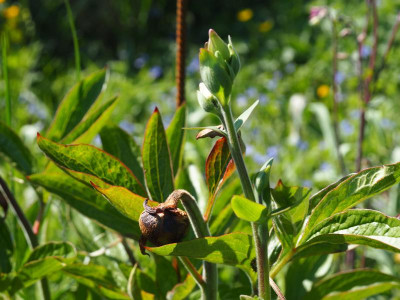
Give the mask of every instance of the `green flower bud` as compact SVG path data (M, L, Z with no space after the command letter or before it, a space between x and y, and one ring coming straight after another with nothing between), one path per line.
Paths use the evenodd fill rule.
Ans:
M197 95L198 101L201 107L207 112L214 113L214 114L219 115L219 104L217 98L211 94L211 93L207 88L204 83L200 83L199 86L199 90L197 91Z
M201 78L203 82L209 91L219 100L222 105L226 105L228 102L232 88L232 82L231 75L229 71L227 71L227 67L221 59L221 57L217 58L213 53L206 49L202 48L199 55L200 67L200 72ZM218 56L222 56L222 54L217 54Z
M240 61L239 56L237 53L237 52L233 46L232 41L230 36L229 35L228 40L229 40L228 47L230 55L230 62L229 64L232 69L232 70L236 77L240 69Z
M224 60L229 60L230 56L230 52L228 48L228 46L219 36L213 29L209 29L209 39L207 43L207 49L213 53L215 56L217 51L219 51L221 55Z

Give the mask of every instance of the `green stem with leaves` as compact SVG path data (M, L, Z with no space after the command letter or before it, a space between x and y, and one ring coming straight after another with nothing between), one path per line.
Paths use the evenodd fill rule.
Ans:
M195 200L189 193L184 190L175 190L173 194L176 198L180 199L182 204L186 211L195 234L197 238L203 238L211 235L208 225L204 220L203 217ZM198 284L201 290L202 294L202 300L216 300L218 291L218 273L216 264L211 263L209 262L203 261L203 276L205 284ZM195 277L196 283L197 281Z
M2 197L9 203L13 210L18 220L23 231L26 239L31 248L35 248L39 245L38 243L37 236L33 233L31 225L12 193L8 187L4 179L0 177L0 197ZM42 293L43 299L47 300L51 299L50 291L47 279L46 277L43 277L40 282Z
M221 116L221 120L227 132L228 145L237 170L238 172L245 197L256 202L256 200L252 184L245 165L237 133L234 126L234 122L230 105L226 103L220 111ZM269 266L267 250L269 236L268 235L268 225L262 225L254 223L251 223L252 230L256 253L257 266L258 284L258 293L261 298L265 300L271 300L271 295L269 279Z

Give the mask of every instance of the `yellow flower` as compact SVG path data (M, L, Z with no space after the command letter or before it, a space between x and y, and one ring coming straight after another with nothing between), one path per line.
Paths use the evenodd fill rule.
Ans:
M268 20L267 21L260 23L259 28L258 28L260 32L266 33L267 32L271 30L273 26L273 22L272 22Z
M246 22L250 20L253 16L253 11L250 9L244 9L240 11L239 11L237 15L237 19L241 22Z
M0 0L0 4L5 2L5 0Z
M324 84L322 85L320 85L317 89L317 94L319 98L324 98L328 96L329 94L330 89L328 85Z
M19 14L20 9L19 8L17 5L11 5L10 7L6 8L3 12L5 18L9 19L17 17Z

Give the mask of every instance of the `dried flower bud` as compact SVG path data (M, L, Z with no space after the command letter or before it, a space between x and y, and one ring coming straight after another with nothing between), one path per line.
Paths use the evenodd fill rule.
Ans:
M157 207L149 207L147 198L143 203L144 209L139 218L139 224L142 235L139 242L141 253L146 254L144 246L145 247L147 240L157 246L161 246L166 244L180 242L185 235L187 231L189 223L189 220L186 212L178 208L177 207L178 201L173 192L164 203L160 203Z

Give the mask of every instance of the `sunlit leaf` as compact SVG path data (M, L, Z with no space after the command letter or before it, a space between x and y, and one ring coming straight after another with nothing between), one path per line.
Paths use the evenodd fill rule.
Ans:
M117 126L113 125L108 125L101 130L100 135L103 147L106 152L112 154L125 164L133 173L144 187L144 175L143 170L141 166L141 154L139 148L136 144L133 138L127 133L123 130Z
M120 212L132 220L137 221L143 211L143 205L145 198L135 194L125 188L117 186L111 186L107 188L102 188L94 183L92 182L93 187L99 192ZM149 201L147 205L154 206L158 204L153 201Z
M392 290L400 287L400 279L391 275L382 273L378 271L365 269L366 270L353 270L333 275L327 278L325 278L314 284L310 292L305 295L304 299L345 300L351 300L366 299L371 296Z
M176 175L178 171L182 158L182 153L184 144L184 140L185 132L183 129L185 127L186 119L186 104L182 104L177 110L169 126L166 131L166 135L170 151L172 163L173 165L174 175Z
M343 177L337 181L329 185L323 189L319 191L310 197L309 202L309 212L311 212L325 196L328 193L332 190L334 189L345 180L352 176L356 174L354 172Z
M88 112L88 113L79 124L77 124L65 138L63 138L61 142L64 144L75 143L90 143L108 121L110 117L118 102L118 98L114 97L102 105L97 109L92 112Z
M167 142L165 131L162 122L161 116L157 108L156 108L148 121L145 133L142 151L143 167L144 169L147 186L153 200L160 202L164 201L174 189L174 183L171 158Z
M301 252L311 245L324 243L337 244L348 244L367 245L372 247L396 252L400 252L400 222L397 218L389 217L379 212L371 210L357 210L353 209L343 213L339 213L323 221L314 227L307 235L303 236L300 246L296 249L297 255L301 255Z
M43 137L38 134L37 142L42 151L52 160L57 164L68 169L96 176L102 180L112 185L122 186L127 188L133 192L143 196L147 196L144 188L133 174L132 171L116 158L100 149L93 146L84 144L72 145L64 145L50 141L50 140Z
M58 108L55 116L46 134L47 137L52 140L59 141L69 133L82 119L86 113L101 93L106 77L106 69L101 70L96 72L85 78L78 83L69 91L60 104Z
M17 134L9 127L5 124L0 121L0 155L2 154L11 160L20 171L26 174L32 174L32 165L33 157L28 149L23 143Z
M358 173L353 175L345 180L336 187L326 194L312 212L305 231L307 234L313 227L326 218L330 217L336 213L344 211L373 196L382 192L400 181L400 163L387 165L365 169Z
M216 237L209 237L194 239L189 241L164 245L159 247L147 247L146 249L156 254L166 256L185 256L191 258L204 260L212 263L232 265L245 270L253 277L255 274L251 267L251 262L255 257L253 242L251 235L240 233L232 233Z
M247 120L250 116L253 111L258 104L260 100L256 100L254 103L235 120L234 125L236 131L239 131L243 125Z
M74 179L63 172L60 171L51 173L46 172L32 175L28 179L33 183L43 187L50 192L60 196L62 200L67 202L72 207L82 214L104 225L121 233L126 236L132 237L138 240L141 235L137 221L133 221L124 216L120 213L102 196L92 188Z
M8 290L12 295L20 289L27 287L34 283L38 280L48 275L59 271L67 265L67 264L72 262L76 256L76 250L72 244L64 242L49 242L38 247L33 250L25 264L21 267L19 271L14 274L8 276L9 283L3 287L3 288ZM1 282L0 286L2 286Z
M103 266L99 265L90 264L86 265L82 264L74 264L67 266L62 270L64 274L74 279L78 282L90 288L95 292L101 296L105 297L108 299L130 299L127 293L121 291L121 290L117 285L111 272Z
M169 300L178 300L187 298L195 287L196 283L192 275L188 273L184 281L175 285L173 289L169 292L168 291L167 298Z
M232 208L238 218L242 219L249 222L266 223L268 219L268 212L267 207L253 201L247 199L241 196L235 195L231 201Z

